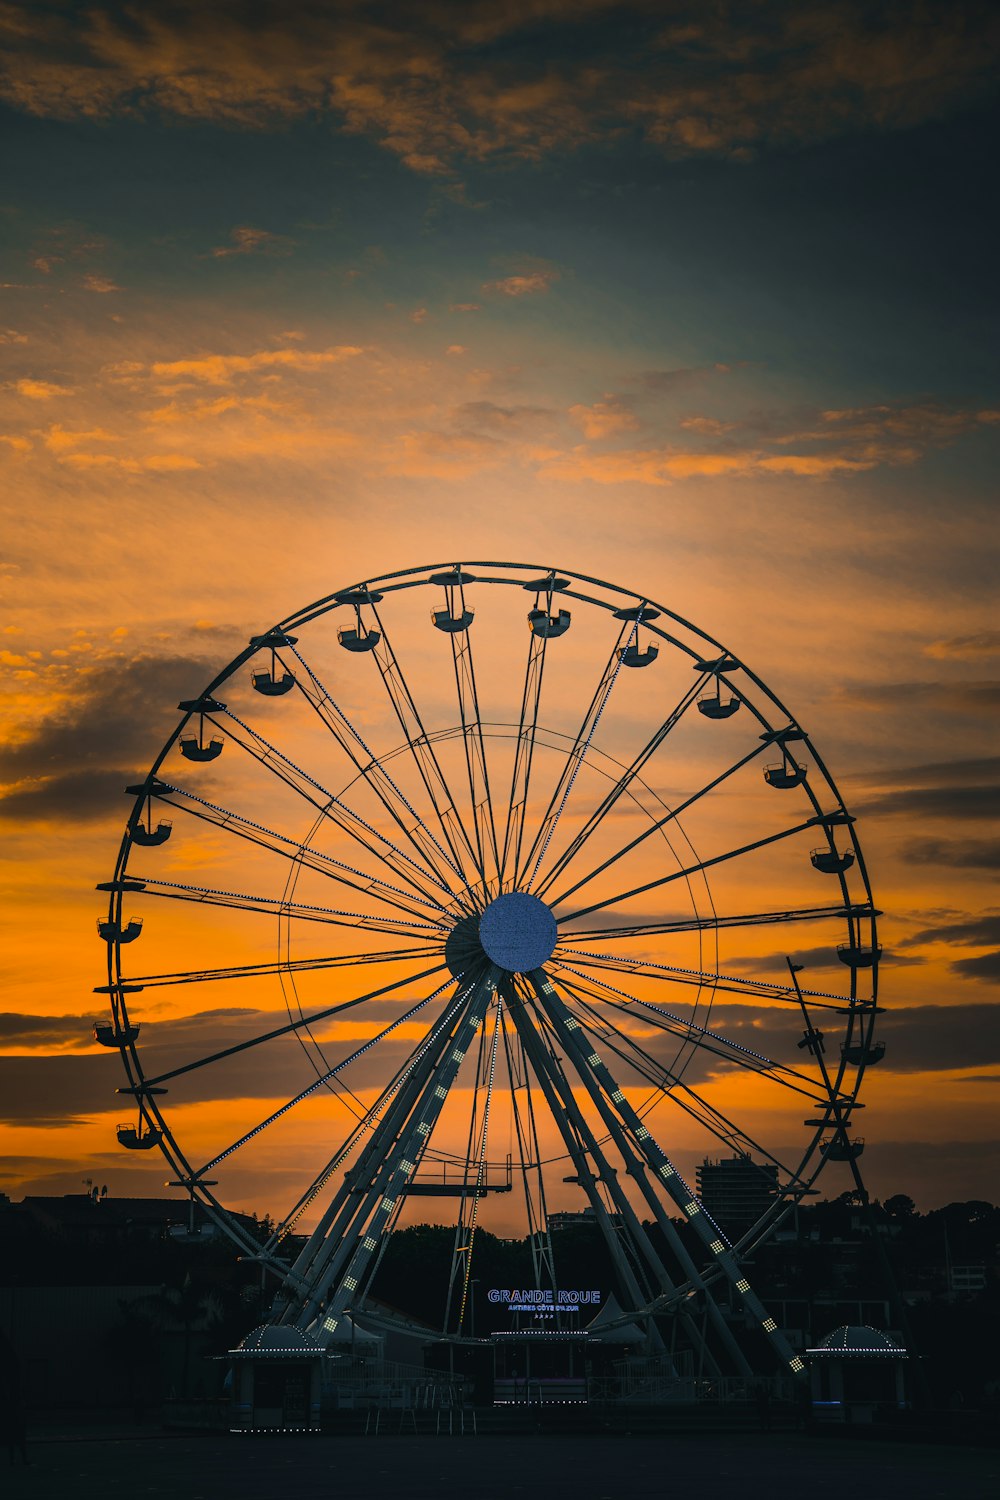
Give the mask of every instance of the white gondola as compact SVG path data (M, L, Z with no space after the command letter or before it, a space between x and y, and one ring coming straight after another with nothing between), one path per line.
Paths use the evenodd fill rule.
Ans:
M181 753L186 759L195 762L207 762L215 759L221 754L224 744L222 737L213 737L206 743L196 735L181 736L179 744Z
M170 837L173 824L169 821L160 821L155 828L151 828L141 823L137 823L130 831L130 836L133 843L143 847L152 847L164 844Z
M569 610L559 610L556 615L550 615L546 609L534 609L529 612L527 617L530 630L534 635L546 638L556 638L565 634L571 624L571 615Z
M855 863L855 856L853 851L848 850L840 851L828 846L812 850L810 857L813 867L821 873L834 874L844 873Z
M882 949L880 945L875 947L851 944L839 944L837 950L838 958L844 964L853 969L865 969L872 968L881 956Z
M251 681L253 689L264 696L275 697L284 695L291 690L295 683L295 676L286 670L279 679L271 670L256 670L251 673Z
M730 717L737 712L740 706L740 699L734 696L728 700L722 700L720 695L716 693L699 699L697 703L698 711L704 716L712 720L722 720Z
M866 1044L860 1043L841 1046L841 1051L844 1061L849 1064L873 1066L880 1062L885 1054L885 1042L871 1042Z
M108 920L97 920L98 935L105 941L113 941L123 944L131 943L140 936L142 928L142 919L130 918L123 928L119 922Z
M109 1048L120 1048L134 1042L138 1037L141 1029L139 1025L130 1025L123 1027L105 1023L95 1023L93 1028L95 1041L100 1045Z
M659 649L655 646L651 645L642 651L635 642L618 650L619 660L623 666L633 668L645 668L654 662L659 654Z
M436 628L446 633L457 634L466 631L474 619L474 610L464 609L459 614L453 614L449 608L431 611L431 619Z
M789 761L778 764L764 767L764 778L767 784L776 789L787 789L799 786L805 781L807 769L805 765Z

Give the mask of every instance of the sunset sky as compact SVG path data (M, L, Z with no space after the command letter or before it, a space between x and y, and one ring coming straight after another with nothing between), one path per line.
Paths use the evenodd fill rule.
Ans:
M118 1196L161 1193L165 1164L116 1148L118 1059L91 1043L104 957L95 929L129 806L121 788L144 777L188 700L255 635L318 597L396 569L496 557L599 576L690 619L753 668L807 729L854 814L882 920L885 1060L864 1079L865 1175L874 1194L909 1193L921 1207L997 1195L1000 977L997 470L1000 442L996 274L997 19L988 5L603 3L594 0L477 0L431 3L73 5L0 5L0 118L3 136L0 404L3 946L0 1039L0 1189L10 1194L77 1192L89 1177ZM233 1136L281 1105L276 1076L261 1068L192 1108ZM219 1037L239 1036L240 1000L211 993L145 1012L180 1046L191 1018L212 1012ZM579 634L562 708L583 711L603 663ZM280 1172L274 1161L233 1181L234 1206L271 1210ZM175 968L198 968L236 927L200 930L192 916ZM331 648L328 669L363 723L380 732L380 713ZM778 952L767 944L729 950L748 975ZM637 718L652 672L628 674ZM519 635L510 680L519 687L525 643ZM504 682L504 658L476 641ZM431 659L416 674L433 696ZM626 743L609 724L609 754Z

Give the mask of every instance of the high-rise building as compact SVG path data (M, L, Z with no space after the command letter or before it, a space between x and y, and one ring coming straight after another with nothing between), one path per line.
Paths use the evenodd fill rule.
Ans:
M756 1163L748 1155L735 1155L730 1158L712 1161L707 1159L696 1170L697 1191L705 1210L731 1237L745 1231L769 1208L777 1193L777 1168L772 1165Z

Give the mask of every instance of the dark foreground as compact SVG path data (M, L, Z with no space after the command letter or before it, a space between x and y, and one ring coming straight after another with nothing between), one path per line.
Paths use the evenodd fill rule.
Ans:
M708 1500L776 1500L779 1496L806 1495L812 1500L930 1500L961 1495L963 1500L996 1500L1000 1493L1000 1450L867 1441L792 1433L538 1436L253 1438L223 1435L75 1436L63 1433L29 1443L29 1467L6 1468L6 1453L0 1453L0 1490L11 1500L26 1496L50 1500L108 1500L161 1496L176 1500L288 1500L306 1496L334 1500L443 1500L512 1500L537 1496L562 1500L618 1500L635 1495L650 1500L679 1491Z

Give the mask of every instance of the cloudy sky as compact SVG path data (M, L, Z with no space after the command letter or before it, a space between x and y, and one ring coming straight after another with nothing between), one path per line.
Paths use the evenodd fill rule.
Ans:
M908 1192L923 1206L997 1194L1000 960L996 466L1000 436L995 267L996 17L978 3L746 5L469 0L467 4L105 5L0 6L3 153L0 426L3 498L0 801L3 852L0 1187L10 1193L75 1191L90 1176L119 1193L159 1191L164 1169L114 1148L116 1060L87 1041L103 962L93 884L111 876L127 806L120 788L144 775L188 699L255 634L314 599L396 568L483 558L523 560L609 579L694 621L750 665L804 723L856 818L883 921L886 1059L865 1078L865 1169L875 1193ZM147 1010L175 1059L196 1016L221 1046L262 1006L211 992ZM285 1077L249 1069L221 1086L216 1116L239 1133L282 1103ZM232 1183L241 1204L267 1210L275 1163ZM741 974L760 973L768 948L729 947Z

